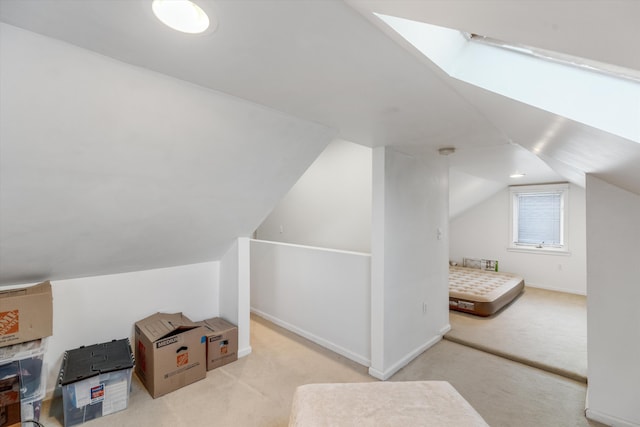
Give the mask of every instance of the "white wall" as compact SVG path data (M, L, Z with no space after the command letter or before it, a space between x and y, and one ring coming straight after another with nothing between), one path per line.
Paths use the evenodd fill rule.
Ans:
M251 240L251 308L254 313L363 365L368 366L370 358L370 256L366 254L332 250L281 243Z
M235 240L220 262L220 316L238 326L238 357L242 357L251 353L250 338L250 254L249 239L245 237Z
M569 193L569 247L570 255L563 255L543 253L516 252L507 250L509 235L509 189L499 192L482 203L466 211L450 222L450 260L461 262L464 257L492 259L498 259L500 271L516 273L525 278L525 285L585 295L587 290L586 281L586 234L585 211L585 190L571 183Z
M589 261L587 269L588 303L588 353L589 357L588 376L589 377L587 417L615 426L640 426L640 311L637 306L640 299L640 196L621 189L593 176L587 175L586 184L587 255Z
M47 382L47 395L50 396L55 387L64 351L77 348L84 345L91 345L117 339L129 338L133 346L134 322L157 312L182 312L193 321L218 316L219 266L218 261L196 264L128 273L63 280L52 281L53 303L53 336L49 338L49 344L45 358L49 371Z
M372 352L370 374L378 378L387 379L423 351L436 343L449 328L448 317L448 171L446 159L437 155L409 156L390 148L380 147L373 150L372 287Z
M370 253L371 228L371 148L340 140L336 140L329 145L276 207L257 230L256 237L258 239Z
M481 178L450 168L449 171L449 186L450 190L449 199L449 207L450 221L474 206L484 201L506 187L506 184L486 179Z

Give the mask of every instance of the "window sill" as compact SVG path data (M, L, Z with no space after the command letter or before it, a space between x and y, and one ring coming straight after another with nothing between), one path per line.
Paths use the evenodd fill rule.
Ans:
M532 254L549 255L565 256L569 256L572 254L568 250L560 249L543 248L523 247L507 247L507 251L514 252L528 253Z

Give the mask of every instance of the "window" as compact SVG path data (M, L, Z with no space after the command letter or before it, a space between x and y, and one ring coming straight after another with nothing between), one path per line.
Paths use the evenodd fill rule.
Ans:
M568 208L568 184L555 184L553 185L518 186L510 187L511 211L511 228L509 249L518 250L568 252L567 214Z

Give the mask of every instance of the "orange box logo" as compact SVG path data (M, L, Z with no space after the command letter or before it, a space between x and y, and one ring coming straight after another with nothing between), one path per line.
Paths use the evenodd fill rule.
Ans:
M19 310L11 310L13 311L1 312L0 315L0 335L7 335L14 334L19 332Z
M178 367L183 366L188 364L188 351L187 353L179 354L177 357L177 365Z

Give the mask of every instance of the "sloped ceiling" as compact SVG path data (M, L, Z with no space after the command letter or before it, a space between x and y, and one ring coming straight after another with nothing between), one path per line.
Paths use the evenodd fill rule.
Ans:
M151 13L151 0L114 1L110 0L3 0L0 17L4 22L52 37L120 60L251 101L337 129L342 139L370 146L397 144L433 147L454 140L466 146L494 141L501 136L475 109L412 56L342 1L305 0L227 1L205 0L197 3L217 17L220 24L214 33L202 36L177 33L161 24Z
M524 155L540 166L540 180L568 179L580 184L586 172L602 175L608 181L640 194L637 166L640 161L640 144L614 137L453 80L385 29L371 12L397 15L503 39L636 67L640 27L635 24L638 1L555 1L551 12L547 2L458 1L331 1L297 0L229 1L197 0L204 9L216 15L220 26L213 34L201 36L179 34L161 25L150 12L150 0L1 0L0 5L1 35L0 180L0 284L111 273L218 259L234 237L252 232L333 136L372 147L392 144L405 151L433 151L446 145L458 148L450 160L452 167L475 178L509 184L508 175ZM480 162L474 153L493 153Z
M510 43L530 46L568 54L621 67L625 75L640 76L640 28L637 24L637 18L640 14L640 2L632 0L612 1L584 1L542 2L525 0L516 2L459 0L454 2L435 0L429 2L373 0L349 0L350 4L401 46L421 60L427 68L434 66L424 55L375 17L374 13L386 14L478 34ZM545 169L551 169L559 178L583 186L585 174L592 174L629 191L640 195L640 140L629 140L501 96L449 77L445 83L477 109L509 142L523 148L546 165L534 172L541 179L536 182L553 181L553 175L542 177ZM508 175L501 165L519 163L513 156L506 162L479 161L484 167L478 167L478 158L467 156L470 162L460 159L450 162L452 167L483 179L496 179L496 172ZM640 98L629 115L640 123ZM501 155L495 158L505 158L510 150L506 146ZM605 112L611 107L603 104L599 107ZM501 182L515 184L503 178ZM462 191L460 186L451 191Z
M610 183L639 195L640 193L640 143L616 136L608 133L500 96L464 84L464 93L470 103L481 106L486 117L493 123L499 123L501 129L515 142L535 155L565 179L584 187L584 174L592 174ZM638 108L637 117L640 122L640 99L638 99Z
M249 236L277 202L331 140L335 130L168 77L124 64L24 30L1 24L0 179L0 282L6 284L132 271L220 259L236 236Z

